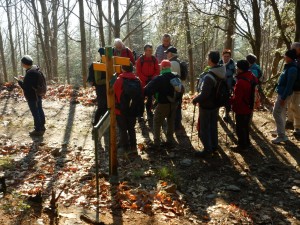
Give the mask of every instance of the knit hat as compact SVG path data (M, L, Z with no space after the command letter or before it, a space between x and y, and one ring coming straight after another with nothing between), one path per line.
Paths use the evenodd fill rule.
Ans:
M249 62L246 60L241 60L237 61L237 65L236 63L237 68L238 68L243 71L245 72L249 70Z
M287 50L285 54L285 56L289 57L290 59L295 60L297 58L297 54L295 49L290 49L292 50Z
M177 54L177 49L175 47L171 46L165 51L163 52L167 53L170 52L174 54Z
M122 67L122 71L123 70L127 72L133 72L133 65L130 61L130 65L122 65L121 69Z
M171 62L168 60L163 60L160 65L161 65L162 68L171 68Z
M102 47L101 46L98 50L98 51L101 56L104 55L105 55L105 49Z
M250 54L246 56L246 60L252 65L253 64L256 62L257 58L254 54L250 53Z
M26 55L22 57L21 62L26 65L32 65L33 63L33 59L30 57L32 56Z

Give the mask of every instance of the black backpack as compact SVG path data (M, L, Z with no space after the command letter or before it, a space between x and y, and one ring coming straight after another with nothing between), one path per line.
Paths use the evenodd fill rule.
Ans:
M36 71L38 76L37 83L37 87L35 88L34 89L36 93L37 96L45 96L45 95L47 91L47 86L45 77L41 70L40 70L38 66L35 68L29 69L35 71Z
M131 79L123 78L123 83L122 90L120 98L120 103L115 106L119 109L120 109L122 115L127 116L135 116L133 117L141 116L143 112L143 100L142 89L140 81L138 78L134 79Z
M171 96L167 96L168 101L172 103L177 102L182 98L184 91L184 87L181 81L181 80L178 75L175 76L170 78L170 81L169 81L173 88L173 91Z
M184 61L181 61L178 59L175 60L179 63L180 67L180 79L182 80L186 80L188 75L188 63Z
M217 107L227 106L229 102L230 95L230 91L228 85L226 81L226 79L222 79L216 76L213 72L209 71L207 75L214 79L215 85L214 93L215 97L215 103Z

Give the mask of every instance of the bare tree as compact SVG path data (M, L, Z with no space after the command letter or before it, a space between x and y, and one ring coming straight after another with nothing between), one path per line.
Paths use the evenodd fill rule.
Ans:
M8 80L8 76L7 72L6 63L4 51L3 41L1 27L0 29L0 47L1 61L2 69L4 77L4 81L7 82Z
M12 33L12 25L10 11L11 13L11 0L7 0L6 3L6 10L8 22L9 39L11 51L11 58L13 73L15 75L17 75L17 67L15 57L15 52L14 41Z
M98 24L99 28L100 38L100 45L104 47L105 45L104 31L103 20L103 15L102 0L96 0L97 6L98 6L99 18Z
M300 40L300 12L299 14L300 10L300 0L295 0L295 20L296 28L294 41L297 42L299 42Z
M81 45L81 56L82 60L81 65L82 71L83 87L86 88L87 70L87 64L86 47L86 36L85 31L84 14L84 8L83 1L81 1L79 0L79 13L80 27Z

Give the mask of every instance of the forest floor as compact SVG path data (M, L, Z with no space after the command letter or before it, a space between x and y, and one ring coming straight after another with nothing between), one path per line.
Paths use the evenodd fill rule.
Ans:
M109 175L108 152L101 148L99 154L100 179L99 181L100 195L97 199L96 191L94 145L91 134L92 130L91 121L94 109L93 102L94 95L92 89L76 90L69 86L50 87L47 95L43 102L47 123L44 138L31 138L27 133L33 129L32 117L20 89L7 84L0 89L0 177L6 184L6 191L0 193L0 225L58 224L62 225L91 224L141 225L182 224L254 224L295 225L300 224L300 157L299 138L293 135L292 129L286 129L290 140L286 144L275 145L270 142L272 137L271 132L275 127L272 115L267 109L254 112L251 134L252 149L241 152L233 152L229 146L235 144L234 125L232 119L227 125L220 117L219 124L219 149L211 156L204 158L195 157L194 152L202 148L194 127L191 142L192 121L194 109L189 96L185 96L183 107L183 123L184 129L176 133L177 145L173 148L152 149L148 145L153 136L148 121L137 123L136 127L139 149L135 152L118 152L118 182L111 182ZM95 223L99 219L102 223Z

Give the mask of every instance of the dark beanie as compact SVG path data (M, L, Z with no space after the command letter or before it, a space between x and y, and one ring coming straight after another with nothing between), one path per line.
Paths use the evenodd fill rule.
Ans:
M105 55L105 49L102 47L100 47L98 51L101 56L104 55Z
M130 65L122 65L121 69L122 67L122 71L123 70L127 72L133 72L133 65L130 61Z
M297 58L297 54L295 49L290 49L292 50L287 50L285 54L285 56L289 57L290 59L295 60Z
M246 60L238 60L236 65L238 66L236 67L245 72L249 70L249 62Z
M26 55L22 57L21 62L26 65L32 65L33 63L33 59L30 57L32 56Z

